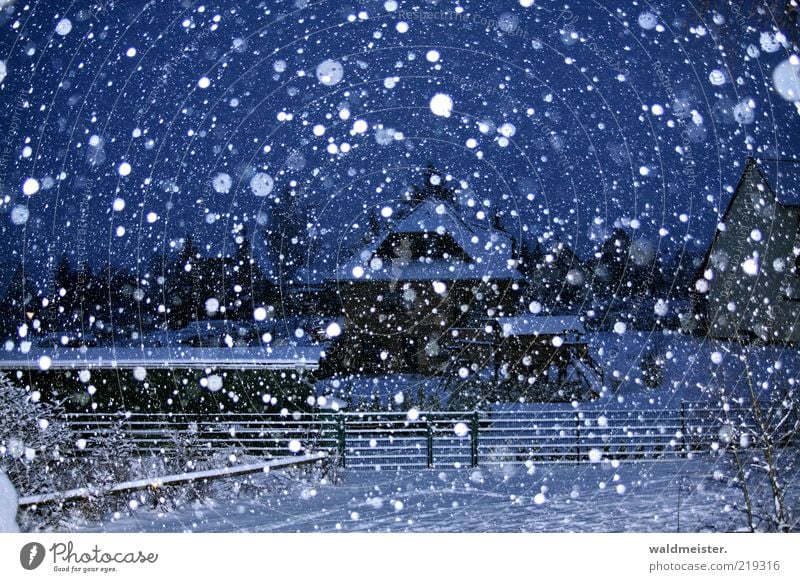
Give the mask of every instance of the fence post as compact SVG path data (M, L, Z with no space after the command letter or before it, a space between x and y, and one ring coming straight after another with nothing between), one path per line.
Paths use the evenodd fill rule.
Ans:
M479 428L479 423L478 412L474 410L471 422L471 465L473 468L478 466Z
M427 464L428 468L432 468L434 464L433 437L433 428L432 421L429 415L426 421L427 431Z
M684 457L688 458L689 454L688 445L687 434L686 419L685 406L685 402L682 398L681 403L680 410L681 430L683 446L684 453Z
M337 447L339 459L339 462L342 467L346 467L346 427L345 423L346 417L341 413L337 418Z
M575 454L576 452L575 461L576 464L580 464L581 451L580 440L581 436L580 425L580 420L579 413L577 411L574 413L575 429L575 439L576 437L575 446Z

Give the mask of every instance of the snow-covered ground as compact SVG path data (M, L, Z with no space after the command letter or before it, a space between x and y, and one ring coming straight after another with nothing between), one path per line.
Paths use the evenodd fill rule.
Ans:
M125 515L110 516L104 523L74 523L72 530L88 532L420 532L660 532L735 531L746 527L745 517L737 507L742 505L742 492L731 482L732 472L726 457L705 457L688 460L613 464L609 462L579 465L511 465L503 467L468 469L432 469L400 472L378 471L343 471L337 484L300 478L297 472L276 472L259 476L236 492L231 483L219 484L211 500L170 511L140 508ZM798 511L799 474L788 475L787 501ZM759 506L769 502L764 482L751 483L751 491Z

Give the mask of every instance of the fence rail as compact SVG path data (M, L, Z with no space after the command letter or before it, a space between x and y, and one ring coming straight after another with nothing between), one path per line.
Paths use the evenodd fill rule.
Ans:
M174 474L122 482L108 487L85 487L63 491L19 497L18 506L41 505L51 503L83 498L87 499L121 492L151 489L197 481L208 481L223 478L262 472L275 468L281 468L323 460L328 455L324 451L315 454L271 460L259 463L216 469Z
M91 455L111 441L129 443L143 454L201 456L216 453L236 452L269 458L328 451L344 466L352 469L454 467L517 463L580 463L612 459L624 460L673 458L723 445L732 432L727 427L745 428L752 423L750 412L745 409L722 412L718 409L683 406L676 410L617 410L598 412L557 409L454 412L367 412L363 413L225 414L196 416L172 414L69 414L68 423L85 443L82 454Z

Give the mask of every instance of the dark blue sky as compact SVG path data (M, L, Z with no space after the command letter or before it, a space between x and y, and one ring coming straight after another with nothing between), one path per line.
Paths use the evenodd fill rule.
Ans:
M269 221L284 189L299 186L314 234L313 256L334 255L351 223L365 224L371 209L391 205L431 162L471 190L479 208L487 200L511 233L558 238L587 256L616 223L664 251L705 248L739 178L747 156L800 157L798 108L786 98L786 74L776 84L772 72L796 74L798 66L770 16L735 10L710 11L704 2L582 2L568 9L562 2L533 1L463 2L250 2L105 2L12 2L0 12L0 195L0 241L6 266L25 259L27 269L42 281L49 275L48 259L68 252L72 260L134 268L171 249L190 232L210 254L231 253L243 226L251 238Z

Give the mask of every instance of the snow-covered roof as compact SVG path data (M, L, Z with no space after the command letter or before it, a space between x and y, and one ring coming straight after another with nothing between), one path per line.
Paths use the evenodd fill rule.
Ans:
M419 203L414 210L392 227L388 232L381 234L336 271L336 279L345 281L366 280L387 281L391 280L424 281L443 280L447 281L487 279L522 279L512 255L513 242L507 234L495 229L466 222L449 203L436 199L428 199ZM442 237L450 237L466 256L431 257L404 259L399 256L390 257L378 256L378 250L392 236L426 234Z
M439 376L432 376L410 373L389 373L376 375L354 375L341 378L325 378L316 381L316 395L325 397L329 401L333 399L341 400L351 397L356 401L368 401L374 397L388 404L391 401L396 403L405 398L411 398L417 395L421 391L430 396L435 395L446 401L447 395L443 389L443 378Z
M544 316L526 315L506 317L498 317L497 321L504 336L549 335L554 335L570 333L584 334L586 330L584 325L578 316L564 315Z
M223 369L259 369L263 368L284 369L317 369L323 346L289 346L269 347L197 348L192 347L124 348L101 347L93 348L58 348L54 349L32 348L24 355L18 351L0 352L0 369L12 370L21 369L59 370L70 369L136 368L200 368L213 367Z

